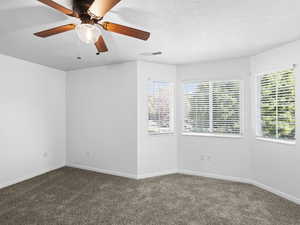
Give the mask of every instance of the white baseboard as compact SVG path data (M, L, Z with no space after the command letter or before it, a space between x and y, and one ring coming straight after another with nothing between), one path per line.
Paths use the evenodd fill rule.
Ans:
M285 193L276 189L256 181L250 179L237 177L228 176L210 173L206 173L195 171L183 169L182 169L178 171L181 174L191 175L217 179L235 182L245 183L247 184L251 184L265 190L283 198L284 198L297 204L300 205L300 199L291 195Z
M293 202L299 205L300 205L300 199L291 195L288 194L280 191L264 184L260 183L256 181L252 181L252 183L251 184L274 194L281 197Z
M182 169L178 171L180 172L178 173L188 175L200 176L204 177L217 179L229 181L235 182L246 183L248 184L251 183L251 180L245 178L229 176L216 174L212 173L208 173L196 171L184 169Z
M2 183L0 183L0 189L3 188L19 183L24 181L35 177L49 172L63 167L66 165L58 165L60 166L55 166L50 168L39 170L41 171L30 173L32 174L27 174L12 180L7 181Z
M178 172L178 170L169 170L161 172L149 173L135 175L135 174L126 173L118 171L103 169L93 167L82 165L70 163L68 163L67 166L70 167L96 172L106 174L123 177L134 179L142 179L161 176L167 175L174 174Z
M168 170L160 172L150 173L138 174L138 179L142 179L161 176L167 175L174 174L178 173L178 170L176 169L172 170Z
M136 174L126 173L118 171L103 169L87 166L83 165L68 163L67 166L70 167L86 170L87 170L100 173L111 175L123 177L134 179L137 179L137 175Z

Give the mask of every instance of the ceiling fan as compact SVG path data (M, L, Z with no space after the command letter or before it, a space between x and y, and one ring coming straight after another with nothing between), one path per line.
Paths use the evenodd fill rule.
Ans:
M120 34L139 39L146 41L150 37L150 33L148 32L117 24L109 22L102 22L103 19L106 13L110 11L113 7L122 0L73 0L73 11L51 0L37 0L40 2L59 11L68 16L80 19L81 23L77 25L75 24L69 24L61 26L35 33L34 35L44 38L72 30L76 30L77 33L80 40L88 44L94 44L97 50L97 55L101 52L106 52L109 51L101 34L101 28L108 31Z

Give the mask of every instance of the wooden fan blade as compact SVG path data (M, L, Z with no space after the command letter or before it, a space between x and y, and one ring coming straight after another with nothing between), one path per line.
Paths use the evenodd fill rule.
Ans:
M108 50L102 35L100 35L98 40L95 44L96 48L97 48L98 52L107 52Z
M103 22L101 25L105 30L121 34L125 35L139 39L144 40L148 40L149 36L150 38L150 33L148 32L136 29L121 25L112 23L110 22Z
M74 24L67 24L69 25L65 25L57 27L47 30L35 33L34 35L40 37L44 38L54 35L65 32L75 29L76 25Z
M77 17L77 14L71 10L51 0L37 0L40 2L47 5L48 6L61 12L64 14L68 15L69 16Z
M110 10L117 4L121 1L119 0L95 0L91 6L88 11L94 16L98 18L100 18L104 17L105 14Z

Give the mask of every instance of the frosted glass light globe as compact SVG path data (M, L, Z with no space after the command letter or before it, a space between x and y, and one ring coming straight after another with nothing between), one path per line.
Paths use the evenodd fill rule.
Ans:
M100 29L96 26L91 24L80 24L76 26L76 31L78 36L81 41L88 44L92 44L96 43L98 39L101 34L101 33Z

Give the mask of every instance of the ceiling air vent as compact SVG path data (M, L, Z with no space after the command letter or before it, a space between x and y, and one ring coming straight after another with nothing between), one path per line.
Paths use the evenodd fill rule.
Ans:
M155 56L162 55L162 52L158 51L156 52L147 52L139 54L142 56Z

